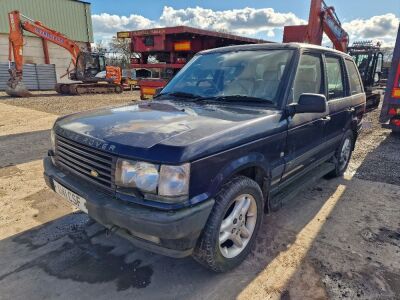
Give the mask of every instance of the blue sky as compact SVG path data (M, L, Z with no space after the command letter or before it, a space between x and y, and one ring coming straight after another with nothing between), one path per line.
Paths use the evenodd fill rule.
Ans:
M150 0L145 6L143 1L121 0L89 0L92 5L93 22L95 39L108 40L117 31L142 29L157 26L187 25L207 29L229 31L233 33L276 41L280 41L282 37L282 29L284 25L304 23L308 17L310 0L206 0L200 1L194 0L190 1L178 0ZM326 0L327 4L334 6L339 17L351 37L365 39L378 39L390 44L394 36L399 22L400 12L400 0Z
M157 19L161 14L164 6L171 6L177 9L198 6L215 10L223 10L248 7L257 8L265 8L270 7L279 12L292 12L303 19L308 16L310 1L304 0L218 0L189 1L181 0L150 0L147 5L143 5L143 2L130 0L116 0L112 1L106 0L92 0L92 13L97 14L106 12L110 14L124 15L135 14L139 14L151 19ZM378 1L366 0L335 0L331 1L327 0L326 4L334 6L341 20L345 21L360 18L369 18L375 15L380 15L390 13L400 14L400 0L382 0ZM294 2L300 2L295 5Z

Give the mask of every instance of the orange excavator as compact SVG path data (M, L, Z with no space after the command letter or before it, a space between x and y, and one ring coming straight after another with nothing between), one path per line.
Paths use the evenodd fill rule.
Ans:
M324 32L332 42L335 48L336 49L343 52L347 52L349 41L349 37L346 31L342 27L341 23L335 12L334 6L327 6L323 0L311 0L311 4L309 17L309 21L307 25L284 26L284 34L283 41L284 43L295 42L308 43L310 44L321 45Z
M9 39L9 68L10 78L7 84L6 91L8 95L16 97L25 97L32 96L23 83L23 48L24 44L23 37L23 30L27 31L41 38L46 41L56 44L65 49L71 54L71 62L72 68L69 67L66 74L71 80L80 82L57 84L55 88L58 93L75 95L91 93L121 93L123 90L121 83L122 75L120 67L106 66L104 54L82 51L76 43L60 33L47 27L38 21L35 21L23 15L18 11L13 11L8 14L10 30ZM105 78L95 76L102 71L106 72ZM14 57L14 63L12 63L12 57Z
M362 42L356 42L349 48L349 37L347 33L343 28L339 19L335 12L334 7L328 5L322 0L311 0L311 4L308 25L284 26L284 33L283 42L295 42L308 43L317 45L321 45L324 32L332 42L335 49L349 54L353 57L359 69L362 79L367 98L367 109L373 109L378 107L381 97L379 89L379 85L382 71L383 55L380 51L380 44L374 45L370 41Z

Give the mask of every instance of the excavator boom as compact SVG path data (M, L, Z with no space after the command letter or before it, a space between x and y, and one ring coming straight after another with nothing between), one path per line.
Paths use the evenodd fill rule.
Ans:
M45 40L56 44L64 48L69 51L72 57L72 61L74 65L81 50L78 45L60 33L45 26L38 21L34 21L23 15L18 11L13 11L8 13L10 31L9 38L9 68L10 78L8 82L6 91L10 96L25 97L31 95L22 82L23 64L23 30L27 31ZM14 58L15 68L11 67L12 58Z
M338 18L333 7L328 7L323 0L312 0L310 10L308 25L286 26L285 25L284 32L283 42L297 42L308 43L317 45L321 45L324 32L332 42L335 48L340 51L347 52L347 49L349 41L349 37L346 31L342 27L341 23Z
M71 54L74 70L68 70L66 74L73 75L69 78L74 80L83 81L82 85L78 83L72 84L61 84L56 86L56 91L64 94L77 93L77 91L85 93L90 92L90 93L97 92L101 93L108 92L121 92L121 69L117 67L108 67L113 74L107 74L105 81L109 84L96 84L102 80L95 77L96 73L105 70L105 62L103 70L96 62L100 56L99 54L83 52L77 44L64 35L44 25L39 21L33 20L23 15L18 11L11 11L8 15L10 29L9 40L9 68L10 78L7 84L6 92L11 96L24 97L31 95L22 82L23 72L23 31L27 31L45 40L55 44L65 49ZM86 68L87 64L91 64L89 72ZM12 66L13 57L15 66Z
M8 95L16 97L26 97L31 95L24 85L22 81L23 59L23 30L21 24L21 19L19 13L15 12L10 12L8 16L9 18L9 26L10 30L9 39L9 68L10 78L7 83L6 92ZM15 68L11 67L12 56L14 56Z

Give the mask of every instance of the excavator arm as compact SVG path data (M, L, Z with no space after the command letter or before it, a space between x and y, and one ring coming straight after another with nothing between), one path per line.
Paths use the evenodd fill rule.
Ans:
M349 41L349 37L346 31L342 27L341 23L338 18L333 7L328 7L323 0L312 0L309 17L309 21L307 25L287 26L284 27L284 33L283 42L295 42L308 43L317 45L321 45L324 32L332 42L335 48L340 51L347 52L347 49Z
M43 25L41 22L32 20L27 17L22 15L19 11L13 11L8 14L10 31L9 38L9 68L10 78L8 82L8 87L6 91L9 95L22 97L31 95L22 83L23 67L23 48L24 44L23 39L23 30L27 31L47 41L54 43L67 50L71 54L73 66L76 66L78 56L81 51L78 45L62 34ZM14 56L15 68L11 68L11 63Z

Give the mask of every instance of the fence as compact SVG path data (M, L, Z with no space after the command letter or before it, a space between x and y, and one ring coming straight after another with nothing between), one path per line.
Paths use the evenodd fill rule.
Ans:
M56 72L54 64L25 64L23 68L23 82L28 90L53 90L57 81ZM0 63L0 90L5 90L7 82L9 78L8 63Z

